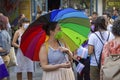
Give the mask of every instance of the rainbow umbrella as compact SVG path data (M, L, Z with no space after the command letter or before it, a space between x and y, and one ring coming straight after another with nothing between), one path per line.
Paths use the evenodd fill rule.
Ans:
M39 50L41 46L45 41L46 37L46 33L45 32L42 28L44 27L44 24L48 24L50 22L54 21L58 21L63 33L63 37L62 37L63 39L67 44L70 48L71 51L73 51L79 47L84 41L85 39L86 41L89 31L89 22L88 18L85 14L84 12L80 11L70 8L65 8L67 9L60 9L62 10L57 9L50 12L46 14L39 17L39 18L29 25L28 29L26 30L22 36L20 47L24 55L34 61L39 61Z

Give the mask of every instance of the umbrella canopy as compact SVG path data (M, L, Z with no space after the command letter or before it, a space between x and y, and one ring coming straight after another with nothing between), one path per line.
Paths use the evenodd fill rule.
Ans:
M63 16L54 19L54 21L58 21L61 27L63 34L63 39L67 44L70 48L71 51L73 51L77 49L85 40L87 40L88 35L90 30L89 26L90 26L89 20L84 11L81 11L76 10L72 11L62 15ZM66 11L66 9L62 10L65 11Z
M79 47L84 41L85 39L86 41L89 31L89 22L88 18L85 14L84 12L80 11L70 8L65 8L67 9L57 10L59 9L55 10L54 10L46 14L39 17L39 18L29 25L28 29L26 30L22 37L21 43L20 47L24 55L34 61L39 61L39 50L41 46L45 41L46 37L46 35L45 31L41 28L45 26L43 25L53 21L58 21L63 33L63 37L62 37L63 39L67 44L70 48L71 51L73 51Z

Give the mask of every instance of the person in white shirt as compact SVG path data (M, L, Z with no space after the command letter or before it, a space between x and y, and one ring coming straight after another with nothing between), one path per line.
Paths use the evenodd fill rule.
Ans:
M88 44L88 53L90 56L90 76L91 80L100 80L100 72L98 67L99 59L103 46L103 42L104 44L105 42L110 40L114 38L113 34L111 32L107 31L107 28L105 18L102 16L98 17L95 21L95 32L90 34Z

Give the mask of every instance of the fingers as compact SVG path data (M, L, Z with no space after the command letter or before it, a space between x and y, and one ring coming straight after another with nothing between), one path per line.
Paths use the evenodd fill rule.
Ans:
M71 67L71 63L70 62L66 62L59 65L61 65L61 68L70 68Z
M68 52L70 50L64 47L59 47L59 50L62 52Z
M65 64L65 68L70 68L71 67L71 63L70 62L66 62Z

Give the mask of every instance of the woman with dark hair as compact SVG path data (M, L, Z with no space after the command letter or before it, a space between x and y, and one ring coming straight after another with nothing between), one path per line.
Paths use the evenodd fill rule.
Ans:
M39 55L41 66L43 70L43 75L42 80L75 80L71 65L71 59L72 55L71 51L67 48L67 45L63 42L62 42L61 38L62 36L60 30L61 32L61 29L57 22L50 22L49 24L43 27L43 28L48 36L49 36L49 39L44 43L43 44L41 47L39 54Z
M106 25L105 18L101 16L99 17L95 20L95 25L94 23L95 27L95 30L94 28L95 32L90 34L88 44L88 53L90 56L90 76L91 80L100 80L100 73L98 65L100 62L101 61L99 61L103 46L105 42L110 40L114 38L114 37L111 32L107 31L107 26Z
M33 80L32 77L32 75L33 77L32 72L34 72L34 70L33 61L32 61L28 58L24 56L20 48L21 38L22 35L25 31L29 25L30 21L26 18L24 18L20 20L19 24L20 28L15 32L12 42L12 44L16 49L17 47L17 56L16 54L18 66L15 67L15 71L17 74L17 80L22 80L22 72L27 72L27 74L28 80Z

